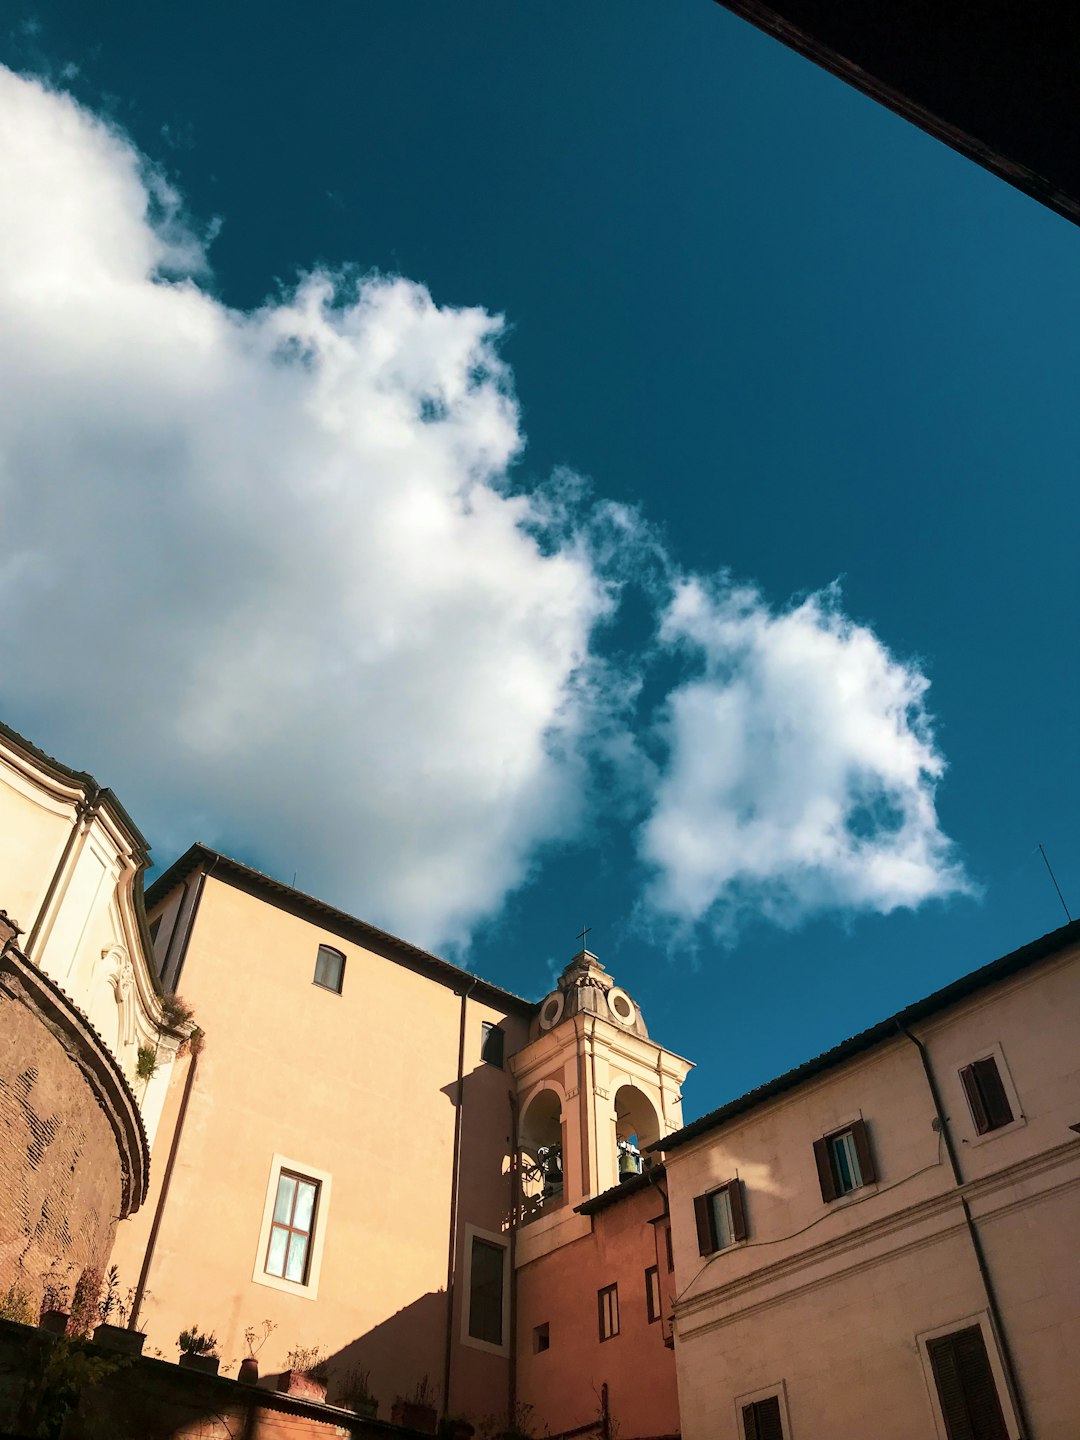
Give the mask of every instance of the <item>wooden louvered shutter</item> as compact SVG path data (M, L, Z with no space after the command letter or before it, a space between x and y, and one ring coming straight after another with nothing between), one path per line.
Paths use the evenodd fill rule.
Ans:
M778 1397L773 1396L755 1402L742 1408L744 1440L784 1440L781 1415Z
M962 1081L977 1133L982 1134L986 1133L990 1127L978 1082L974 1064L963 1068L960 1072L960 1077Z
M998 1128L1011 1122L1014 1117L996 1062L993 1058L989 1057L975 1062L972 1067L983 1102L988 1123L988 1129Z
M814 1142L814 1151L822 1197L824 1201L829 1202L837 1198L838 1193L827 1139L822 1138Z
M744 1199L743 1182L737 1178L727 1186L732 1218L732 1232L733 1240L737 1242L746 1239L748 1234Z
M873 1184L878 1178L871 1151L867 1129L864 1121L860 1119L854 1122L851 1127L851 1131L863 1185Z
M711 1254L718 1248L715 1233L711 1208L708 1195L696 1196L694 1202L698 1241L700 1255L706 1255Z
M947 1434L949 1440L1008 1440L1008 1434L980 1326L972 1327L928 1342L927 1347Z

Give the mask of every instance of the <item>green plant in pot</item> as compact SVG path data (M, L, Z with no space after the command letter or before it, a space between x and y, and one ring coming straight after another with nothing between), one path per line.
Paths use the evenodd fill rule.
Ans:
M118 1266L113 1265L106 1274L103 1289L97 1304L97 1312L100 1322L94 1330L94 1341L100 1345L131 1355L141 1354L146 1335L127 1327L133 1306L134 1288L129 1288L126 1293L121 1293Z
M275 1322L264 1318L259 1328L248 1326L244 1333L248 1354L241 1360L237 1378L241 1383L256 1384L259 1378L259 1367L258 1356L266 1341L276 1327Z
M278 1381L278 1389L297 1397L325 1402L328 1378L326 1361L320 1346L304 1347L292 1348L286 1355L286 1367Z
M181 1367L200 1371L204 1373L216 1374L219 1366L219 1357L216 1352L217 1338L213 1332L203 1333L193 1326L182 1331L178 1337L177 1344L181 1352L179 1363Z
M345 1375L338 1403L342 1406L365 1418L377 1418L378 1402L370 1388L370 1372L355 1365Z
M416 1385L408 1396L399 1396L395 1399L391 1412L391 1421L431 1435L436 1433L437 1414L436 1405L436 1394L426 1374Z

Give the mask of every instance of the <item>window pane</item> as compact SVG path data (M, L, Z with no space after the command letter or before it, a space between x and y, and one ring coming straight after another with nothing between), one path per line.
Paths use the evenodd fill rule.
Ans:
M832 1138L831 1147L837 1182L837 1188L842 1193L850 1191L861 1186L863 1182L855 1150L854 1139L850 1131Z
M298 1188L296 1207L292 1224L295 1229L306 1231L311 1231L311 1223L317 1189L314 1183L302 1180L297 1182Z
M320 947L317 957L315 972L315 983L338 992L342 989L344 958L341 954L327 947Z
M287 1231L276 1226L272 1228L265 1273L280 1277L283 1276L288 1235Z
M279 1179L274 1215L274 1221L284 1224L290 1223L297 1182L294 1177L282 1174Z
M288 1257L285 1272L285 1278L296 1283L303 1283L307 1245L307 1236L293 1234L289 1240Z
M732 1244L734 1240L734 1233L729 1192L725 1189L713 1193L710 1198L713 1214L717 1244L717 1248L724 1248Z
M503 1337L503 1273L505 1249L474 1237L473 1243L470 1282L469 1332L471 1337L501 1346Z

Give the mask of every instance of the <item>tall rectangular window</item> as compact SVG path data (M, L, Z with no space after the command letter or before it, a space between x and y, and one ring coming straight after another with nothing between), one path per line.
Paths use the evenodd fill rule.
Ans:
M748 1237L742 1181L735 1179L703 1195L695 1197L695 1212L700 1254L706 1255L728 1247Z
M602 1342L619 1335L619 1313L617 1284L600 1289L598 1293L598 1305L599 1337Z
M992 1056L978 1060L961 1070L960 1075L971 1112L976 1132L981 1135L1011 1123L1014 1116L996 1061Z
M813 1144L822 1198L827 1202L875 1182L877 1175L870 1148L867 1128L863 1119L858 1119L845 1128L825 1136Z
M315 985L340 993L343 987L343 976L345 964L345 956L338 951L328 946L320 945L317 955L314 979Z
M980 1326L974 1325L957 1332L929 1340L926 1344L948 1440L1008 1440L1008 1433Z
M264 1270L266 1274L304 1285L307 1279L311 1244L316 1219L319 1182L300 1175L284 1171L279 1176Z
M645 1270L645 1283L648 1321L651 1323L659 1321L661 1317L661 1295L658 1266L651 1266Z
M498 1346L503 1345L503 1307L505 1248L474 1236L472 1240L468 1333L474 1339Z
M504 1031L493 1022L485 1022L481 1023L481 1057L484 1062L502 1068L504 1061Z

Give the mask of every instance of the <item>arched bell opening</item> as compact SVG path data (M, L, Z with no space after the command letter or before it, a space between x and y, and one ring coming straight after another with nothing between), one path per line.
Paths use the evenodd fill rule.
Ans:
M659 1121L652 1103L644 1093L632 1085L624 1085L617 1090L614 1104L617 1162L620 1183L631 1180L653 1165L654 1157L647 1152L648 1147L660 1139Z
M526 1222L564 1203L565 1191L562 1163L563 1137L561 1099L555 1091L544 1089L533 1098L521 1118L519 1140L522 1201L522 1223Z

